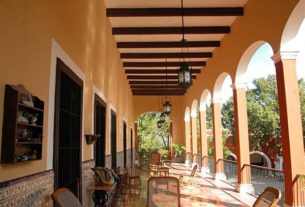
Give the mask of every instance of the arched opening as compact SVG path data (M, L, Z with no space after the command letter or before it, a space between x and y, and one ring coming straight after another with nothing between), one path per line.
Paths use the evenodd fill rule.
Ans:
M265 153L258 151L254 151L250 152L250 162L253 166L254 165L265 167L271 168L272 166L272 164L270 159Z
M191 165L192 163L192 153L193 155L192 149L192 145L191 132L192 134L191 127L191 122L190 124L191 118L191 111L189 107L186 107L184 116L184 120L185 128L184 126L185 132L185 139L186 157L185 164L187 165Z
M199 105L197 99L193 100L191 108L191 121L192 133L192 137L193 147L192 145L193 151L193 155L194 157L193 162L200 165L198 166L201 167L201 151L200 126L200 122Z
M278 147L280 142L279 137L280 132L279 121L279 112L276 77L274 64L270 57L274 55L272 48L267 42L259 41L252 44L245 52L238 66L235 86L239 87L242 85L247 91L246 95L247 101L248 126L250 151L260 151L265 153L275 161L278 155L281 155L281 149Z
M253 151L254 153L249 154L250 158L251 179L256 195L263 191L265 187L269 186L278 187L278 184L282 186L282 181L277 181L276 178L272 177L272 168L275 162L281 154L280 133L279 104L278 97L277 80L274 62L270 58L274 56L273 48L266 42L262 41L258 41L249 46L242 56L238 66L236 74L235 87L237 88L246 90L246 96L248 125L249 147L249 151ZM264 182L262 179L262 175L269 176ZM240 156L246 156L245 154Z
M217 102L221 103L221 116L222 128L223 150L223 157L226 158L230 155L230 153L235 151L234 131L234 114L233 99L232 84L232 80L229 74L225 73L224 73L219 76L219 77L216 82L214 89L214 95L213 102Z
M213 104L214 128L214 144L217 148L214 154L219 157L215 158L218 164L220 169L223 168L223 172L226 176L228 181L234 183L237 175L236 170L236 164L231 162L226 159L231 153L235 148L235 143L233 134L234 124L234 112L233 101L232 80L229 74L223 72L217 79L214 87ZM216 108L220 108L219 112Z
M161 113L159 112L149 112L142 114L138 117L137 122L137 127L139 150L139 154L140 166L145 170L148 166L151 152L157 152L161 154L161 159L166 160L170 160L170 145L171 145L169 136L170 134L169 130L170 124L169 116L165 120L161 125L157 124L160 119Z
M212 120L211 99L211 94L209 90L205 89L202 93L200 99L199 109L200 113L200 126L201 144L201 148L202 168L202 172L213 172L214 170L213 165L214 167L214 160L209 156L212 156L212 152L211 148L213 147L212 136L213 138L212 125L213 127Z

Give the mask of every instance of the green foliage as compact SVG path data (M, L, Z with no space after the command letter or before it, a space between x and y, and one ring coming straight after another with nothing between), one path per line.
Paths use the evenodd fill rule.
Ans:
M223 157L225 158L229 156L231 152L227 146L225 144L228 138L228 132L225 130L224 129L222 133L223 149ZM214 158L214 153L213 138L212 136L208 136L207 138L208 142L208 156L213 156Z
M173 146L175 153L182 153L186 151L186 147L183 145L177 144L173 144Z
M304 144L305 142L305 82L303 78L298 81L299 87L299 92L301 109L302 123L303 134Z
M157 126L157 121L159 120L160 116L161 113L157 113L151 112L150 113L146 113L140 116L138 120L138 128L139 150L139 157L144 160L150 157L150 153L153 152L158 152L160 149L169 150L169 125L170 123L168 117L167 118L160 129Z
M255 88L248 90L246 95L247 97L247 103L248 125L250 141L250 150L261 150L261 147L272 137L278 135L280 126L279 123L279 110L277 89L276 78L274 75L270 75L266 78L260 78L253 81ZM223 127L228 129L232 131L233 136L235 135L234 122L233 100L231 97L224 105L222 109L222 113L223 117L222 121L223 123ZM305 83L303 79L298 80L301 108L302 119L303 133L303 137L305 133Z
M212 114L212 107L210 106L206 106L206 117L207 125L207 129L211 129L211 130L213 129Z

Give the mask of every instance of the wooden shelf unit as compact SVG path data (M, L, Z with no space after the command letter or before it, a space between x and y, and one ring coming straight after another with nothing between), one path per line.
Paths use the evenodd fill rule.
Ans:
M1 159L1 163L9 163L24 162L42 159L43 128L44 106L44 102L37 97L32 95L33 106L23 103L19 102L20 92L10 85L6 85L5 88L4 106L3 117L2 142ZM21 122L18 117L22 116L23 120ZM36 121L32 118L35 117Z

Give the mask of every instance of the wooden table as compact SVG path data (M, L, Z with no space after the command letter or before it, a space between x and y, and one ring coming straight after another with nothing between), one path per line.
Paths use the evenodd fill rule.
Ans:
M89 198L91 197L95 204L95 206L102 205L100 206L105 206L109 198L107 194L107 191L113 191L115 189L116 185L116 183L113 185L99 185L89 186L87 189L89 197ZM96 192L101 192L102 200L101 204L100 202L96 197ZM91 198L89 201L89 207L91 203L91 201L90 203Z
M159 167L157 171L157 173L159 177L162 176L166 177L169 176L169 168L167 167Z

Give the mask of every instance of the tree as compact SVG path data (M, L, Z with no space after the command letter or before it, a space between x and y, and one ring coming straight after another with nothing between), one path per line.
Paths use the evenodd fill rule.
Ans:
M278 100L276 80L274 75L270 75L266 78L260 78L253 81L255 87L247 91L246 95L247 99L248 128L249 132L250 150L261 150L261 148L269 139L275 135L275 133L279 128L279 113ZM233 136L235 136L234 119L233 103L233 99L231 97L224 105L222 109L223 121L223 126L231 131Z
M139 117L138 122L138 127L139 149L139 155L141 159L144 156L148 157L150 153L154 151L165 150L169 151L169 118L167 117L161 128L157 128L157 122L160 118L160 113L151 112L143 114Z
M270 138L275 136L279 136L280 132L279 115L279 110L277 88L276 79L274 75L270 75L266 78L260 78L253 81L255 88L251 89L247 91L247 102L248 124L249 133L250 141L250 150L261 150L261 148ZM228 129L231 130L233 135L235 135L234 122L233 104L233 100L231 97L224 105L222 110L223 120L223 126ZM299 88L300 104L302 118L303 136L304 142L305 140L305 82L303 78L298 81Z

